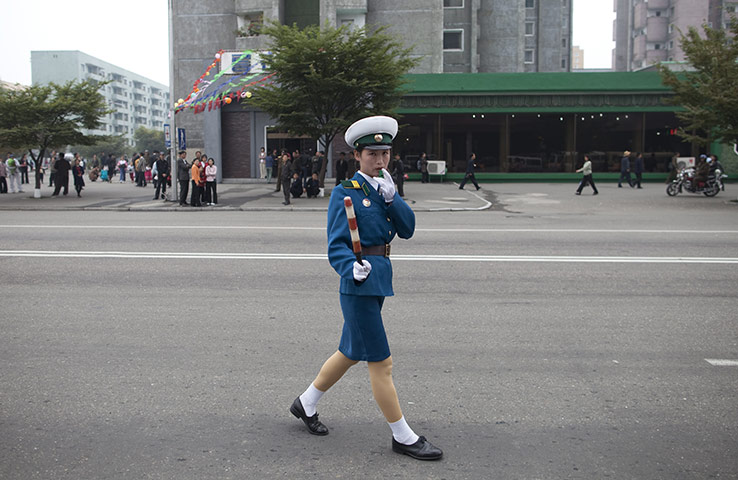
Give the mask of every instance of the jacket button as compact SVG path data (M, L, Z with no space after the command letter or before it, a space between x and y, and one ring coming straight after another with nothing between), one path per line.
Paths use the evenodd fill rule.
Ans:
M387 233L391 236L392 235L392 231L391 230Z
M391 219L388 217L385 219L389 222L391 222Z

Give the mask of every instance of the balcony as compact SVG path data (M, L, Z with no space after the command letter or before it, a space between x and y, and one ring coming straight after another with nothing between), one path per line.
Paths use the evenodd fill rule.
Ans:
M650 10L654 10L658 9L660 10L664 10L668 9L670 5L670 1L668 0L648 0L647 4L647 8Z
M654 16L647 19L647 42L660 42L665 43L668 37L668 32L669 18L661 16L658 17Z
M634 7L633 28L637 30L645 28L647 24L647 20L648 8L646 3L639 3Z

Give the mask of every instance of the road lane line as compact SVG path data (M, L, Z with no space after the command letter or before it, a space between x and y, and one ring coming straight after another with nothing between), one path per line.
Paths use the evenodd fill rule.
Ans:
M714 366L738 366L738 360L718 359L705 359L707 362Z
M426 228L418 227L415 232L454 233L597 233L628 233L651 234L726 234L731 235L738 234L738 230L679 230L657 229L543 229L521 228ZM0 228L39 229L95 229L164 230L290 230L325 231L325 227L278 226L270 225L222 226L186 225L76 225L41 225L19 224L0 225Z
M395 261L458 262L506 262L611 263L690 264L738 264L738 258L706 257L640 257L610 256L537 256L497 255L393 255L391 259ZM0 257L46 257L97 258L196 259L223 259L246 260L279 259L284 260L327 260L327 254L279 253L264 252L260 253L198 252L142 252L110 251L64 251L42 250L0 250Z

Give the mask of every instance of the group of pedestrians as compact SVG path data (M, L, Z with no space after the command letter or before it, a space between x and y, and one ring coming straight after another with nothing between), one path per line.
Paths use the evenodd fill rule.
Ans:
M177 179L179 183L179 205L197 207L206 206L214 206L218 205L217 191L217 175L218 169L213 158L204 153L197 151L191 163L187 159L187 152L183 150L178 152L178 158L176 163L177 171ZM190 203L187 202L188 194L190 194Z

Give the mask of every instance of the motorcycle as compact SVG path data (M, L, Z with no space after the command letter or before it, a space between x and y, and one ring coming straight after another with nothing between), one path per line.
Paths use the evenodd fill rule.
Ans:
M707 181L703 182L695 182L695 168L684 168L678 172L677 177L667 186L666 193L670 196L675 196L683 191L697 194L701 193L708 197L712 197L716 195L722 190L724 191L723 178L727 178L727 175L723 174L721 170L717 169L708 175Z

